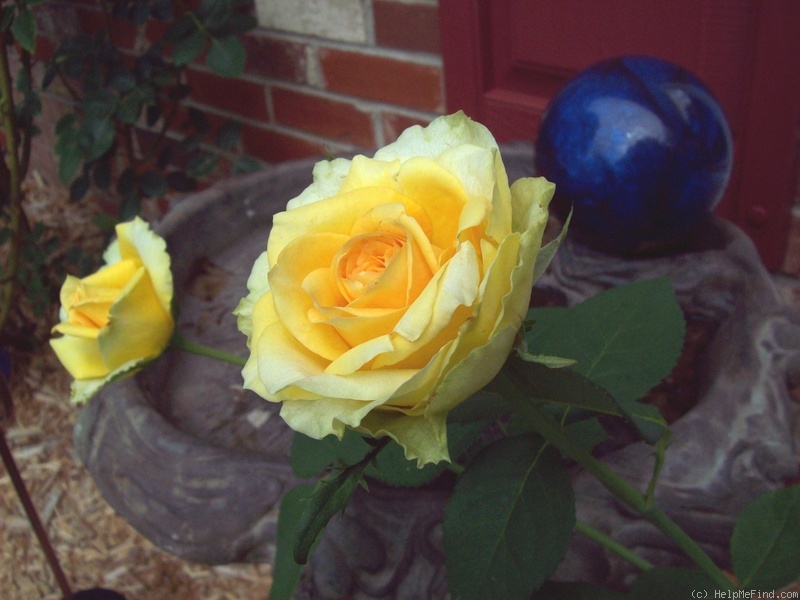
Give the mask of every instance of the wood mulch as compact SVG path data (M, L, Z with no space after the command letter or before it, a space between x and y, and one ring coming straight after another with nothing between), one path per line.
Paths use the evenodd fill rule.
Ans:
M14 356L10 385L15 408L16 423L5 429L9 446L73 591L98 587L113 589L125 595L128 600L244 600L267 599L271 582L271 566L239 564L212 567L190 563L160 550L131 527L102 499L89 474L76 460L72 438L74 424L80 409L69 404L69 376L59 364L48 344L42 343L32 352ZM5 469L0 469L0 596L3 600L60 599L61 593ZM34 176L27 198L26 211L60 232L68 244L79 240L81 245L91 249L93 241L87 237L92 219L67 203L64 193L52 189Z

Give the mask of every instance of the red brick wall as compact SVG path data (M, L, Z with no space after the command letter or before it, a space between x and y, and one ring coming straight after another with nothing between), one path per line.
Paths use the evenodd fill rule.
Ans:
M365 0L366 34L363 42L349 42L278 29L258 28L244 37L247 58L243 75L234 80L214 75L199 62L188 68L187 79L194 92L187 102L202 109L208 116L236 120L242 124L242 138L238 153L269 163L303 157L324 156L326 147L333 153L369 151L393 141L407 125L427 122L445 110L436 0ZM81 29L89 34L104 26L98 3L90 0L66 0L49 4L39 17L41 34L38 53L44 59L56 45L59 37ZM63 112L66 93L56 85L44 98L45 110L41 127L44 132ZM124 49L132 50L140 43L133 28L125 23L115 25L112 38ZM41 163L52 162L53 137L45 135L38 142L37 157ZM38 170L55 174L55 166L41 165ZM151 26L146 37L154 35Z

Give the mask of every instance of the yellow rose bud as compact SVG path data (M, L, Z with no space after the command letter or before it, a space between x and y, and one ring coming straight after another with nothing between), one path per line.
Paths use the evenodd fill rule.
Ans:
M173 287L169 257L164 240L150 230L147 222L137 219L116 226L117 238L104 253L105 266L95 273L82 279L68 275L61 289L60 322L52 330L62 336L51 339L50 344L61 362L74 379L71 388L72 402L85 402L106 383L133 373L145 363L156 358L162 353L173 333L174 325L171 310Z
M372 158L337 159L315 165L313 183L274 218L266 252L256 261L248 282L249 294L235 310L251 353L243 372L245 386L270 401L282 402L281 415L291 428L318 439L332 433L341 437L347 426L375 437L390 436L405 448L406 457L421 464L449 459L446 437L446 413L485 385L497 374L507 357L528 308L536 256L540 248L554 186L543 179L525 178L510 186L496 142L488 130L460 113L436 119L427 128L412 127Z

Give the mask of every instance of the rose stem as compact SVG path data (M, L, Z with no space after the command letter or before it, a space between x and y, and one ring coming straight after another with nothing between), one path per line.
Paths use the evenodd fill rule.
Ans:
M601 531L587 523L582 521L576 521L574 529L587 537L600 544L623 559L629 562L641 570L646 571L651 569L655 566L645 559L637 555L628 548Z
M4 428L0 426L0 452L4 464L35 533L58 583L65 600L72 599L72 592L66 577L61 567L56 554L49 540L46 532L42 524L19 471L17 467L12 453L7 443Z
M588 471L615 496L637 512L645 519L654 525L675 542L692 561L724 590L733 590L731 582L699 545L678 526L675 522L635 488L580 446L576 444L564 434L560 427L534 405L505 371L501 370L495 380L496 389L502 393L537 432L561 451L564 455L573 459Z
M178 332L176 332L170 342L174 348L193 354L216 359L225 362L244 367L246 363L245 358L232 353L209 347L186 339Z

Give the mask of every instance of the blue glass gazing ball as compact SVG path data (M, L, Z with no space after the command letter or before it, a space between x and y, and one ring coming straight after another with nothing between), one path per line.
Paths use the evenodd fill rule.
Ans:
M553 209L563 217L573 207L572 229L585 241L599 250L620 254L632 254L660 249L680 240L708 216L721 198L730 176L733 157L731 134L722 109L706 86L696 77L681 67L662 60L648 57L623 57L602 62L579 73L547 106L535 144L535 171L557 185Z

